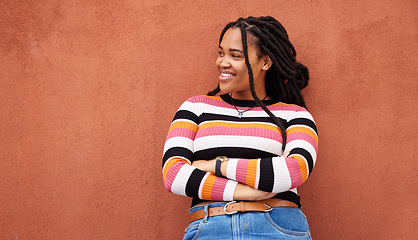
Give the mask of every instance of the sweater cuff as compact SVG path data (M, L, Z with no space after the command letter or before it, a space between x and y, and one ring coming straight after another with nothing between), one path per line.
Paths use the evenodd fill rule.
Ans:
M226 173L226 178L237 181L236 180L236 170L239 159L237 158L230 158L228 161Z
M224 190L223 199L223 201L233 201L233 197L236 187L238 183L239 182L228 180Z

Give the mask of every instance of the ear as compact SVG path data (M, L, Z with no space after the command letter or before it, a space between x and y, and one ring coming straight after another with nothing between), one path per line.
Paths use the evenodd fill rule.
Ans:
M266 55L263 57L263 61L264 63L262 69L262 70L266 71L271 67L273 63L272 61L268 55Z

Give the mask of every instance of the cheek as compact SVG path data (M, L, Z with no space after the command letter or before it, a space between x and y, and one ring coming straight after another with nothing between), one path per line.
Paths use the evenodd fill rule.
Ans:
M248 71L246 66L244 62L244 64L240 63L241 64L237 64L235 67L235 68L239 74L243 77L248 76Z

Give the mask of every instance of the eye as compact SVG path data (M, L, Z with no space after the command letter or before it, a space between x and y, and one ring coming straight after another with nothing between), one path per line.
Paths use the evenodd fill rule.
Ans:
M218 51L218 56L224 56L224 53L222 51Z
M235 58L241 58L241 56L236 54L232 54L232 57Z

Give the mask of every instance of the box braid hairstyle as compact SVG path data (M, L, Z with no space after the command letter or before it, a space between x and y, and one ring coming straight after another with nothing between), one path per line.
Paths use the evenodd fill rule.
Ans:
M281 130L283 138L282 150L284 151L287 138L285 128L280 119L273 114L258 97L254 89L254 81L252 69L248 57L247 34L249 34L251 43L255 45L259 51L257 54L259 58L266 54L269 56L273 63L266 74L266 82L265 84L267 95L275 100L287 103L299 105L306 108L304 99L300 91L308 85L309 77L309 73L307 67L296 61L296 51L289 39L287 32L280 22L271 16L240 18L237 21L228 23L222 31L220 37L219 44L220 44L226 31L230 28L240 28L242 37L243 50L248 71L250 88L252 96L255 101L270 117ZM213 96L220 92L219 84L218 87L206 95Z

